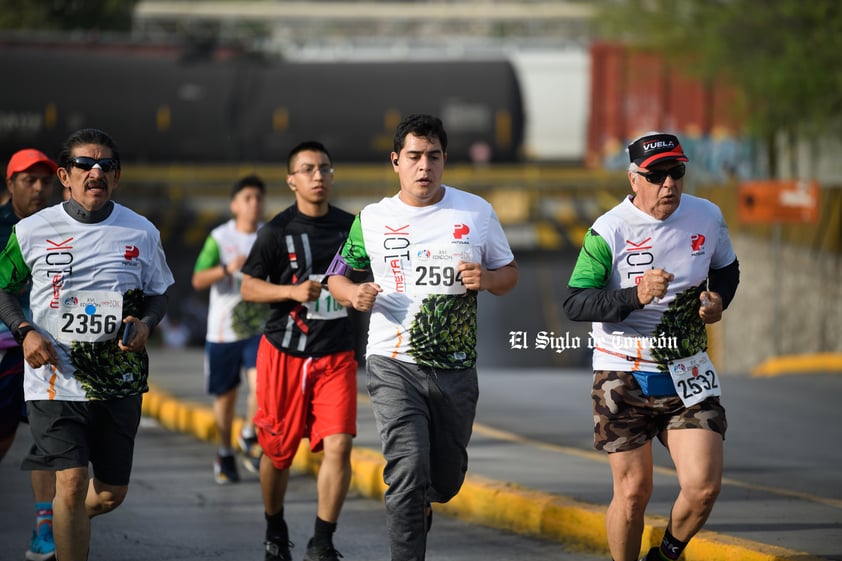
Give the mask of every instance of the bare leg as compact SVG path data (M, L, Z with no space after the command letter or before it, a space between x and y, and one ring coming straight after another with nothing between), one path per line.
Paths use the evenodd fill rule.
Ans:
M52 503L56 492L56 474L52 471L35 470L31 472L31 480L34 498L35 502Z
M57 557L63 561L86 561L90 539L90 518L86 508L86 498L88 491L88 468L72 468L56 472L56 491L53 509L53 530Z
M269 458L265 455L261 458L260 469L260 476L261 488L265 512L270 515L277 514L284 507L284 501L289 479L289 468L281 470L277 469Z
M317 482L318 494L318 501L317 516L324 521L334 523L338 521L339 515L349 487L351 476L351 470L350 457L352 445L352 437L348 434L336 434L324 438L324 457L319 470Z
M641 447L630 451L610 453L608 457L613 479L613 496L606 513L606 525L609 549L614 561L636 561L640 552L645 510L651 496L653 463L652 458L652 445L651 441Z
M56 472L56 491L53 509L53 532L56 545L56 556L63 561L86 561L90 542L91 525L90 518L112 511L123 502L129 486L114 486L105 484L89 477L87 468L72 468Z
M124 500L128 491L128 485L117 486L106 484L94 478L90 480L88 491L85 503L87 512L90 518L110 512L118 507Z
M257 409L256 389L257 383L257 372L256 368L251 368L247 370L248 389L247 402L247 406L245 422L244 425L253 428L253 419Z
M231 448L232 438L232 426L237 396L237 389L236 387L221 395L215 397L213 405L213 412L220 446L227 448Z
M687 542L701 529L708 518L720 491L723 468L723 441L721 435L713 431L701 429L682 429L669 431L664 436L677 471L680 488L680 493L671 511L670 532L679 540Z

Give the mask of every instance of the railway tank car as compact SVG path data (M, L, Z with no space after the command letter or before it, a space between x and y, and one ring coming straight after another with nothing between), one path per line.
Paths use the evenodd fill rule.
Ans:
M494 162L513 162L521 160L524 128L524 113L519 84L513 67L507 60L348 62L295 62L256 56L208 52L200 56L187 56L183 50L144 48L85 48L56 45L40 46L4 44L0 46L0 70L6 81L0 92L0 157L6 158L22 146L35 146L54 154L69 133L84 126L106 129L118 141L124 161L158 163L201 163L278 162L290 147L304 138L323 140L338 162L383 162L392 148L392 135L399 118L414 112L427 112L442 116L448 132L450 161L471 161L478 153Z

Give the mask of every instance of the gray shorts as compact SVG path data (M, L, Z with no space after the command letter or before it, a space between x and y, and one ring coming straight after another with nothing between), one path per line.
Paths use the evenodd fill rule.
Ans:
M116 486L128 485L132 466L134 443L141 416L142 396L137 395L118 399L85 401L61 401L41 400L27 401L28 416L34 443L29 453L22 461L21 469L55 471L92 465L95 478L104 483Z
M592 392L594 423L594 444L596 449L611 452L634 450L667 430L696 428L715 431L724 437L727 427L725 411L718 397L711 397L691 407L685 407L679 396L655 397L644 395L632 372L614 371L595 371Z

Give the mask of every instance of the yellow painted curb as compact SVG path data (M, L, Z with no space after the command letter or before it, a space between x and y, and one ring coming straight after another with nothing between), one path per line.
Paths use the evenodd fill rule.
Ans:
M458 495L449 503L435 507L446 513L467 521L560 542L571 548L608 555L605 525L605 506L580 502L566 497L532 490L508 483L504 483L470 474ZM737 538L703 530L694 537L682 557L686 561L827 561L820 558L796 551ZM660 543L668 520L660 517L647 516L642 539L641 555Z
M806 355L784 355L768 359L753 369L751 373L752 377L768 377L789 374L814 373L842 373L842 353L817 353Z
M784 548L736 538L713 532L702 530L691 541L684 553L684 558L688 561L718 560L727 561L828 561L827 559Z
M605 525L605 506L580 502L563 496L531 490L516 484L501 482L469 473L458 495L447 504L436 505L435 509L466 521L513 532L558 541L568 547L608 555ZM684 561L827 561L808 554L702 530L691 542L683 555ZM155 418L163 426L171 430L190 434L202 440L213 441L217 438L211 407L192 402L180 401L151 385L143 400L143 414ZM386 489L382 475L385 461L379 451L356 447L352 451L352 488L365 497L382 500ZM293 469L302 472L316 474L321 463L322 453L311 453L306 442L302 442L293 462ZM660 542L667 521L659 517L647 517L644 529L641 555ZM243 419L237 419L234 431L239 431Z

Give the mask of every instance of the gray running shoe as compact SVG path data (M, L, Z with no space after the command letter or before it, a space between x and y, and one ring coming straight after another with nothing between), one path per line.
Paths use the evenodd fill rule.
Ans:
M261 459L263 452L255 436L246 438L241 433L238 438L238 444L244 456L243 461L244 466L250 473L259 473Z

